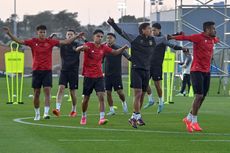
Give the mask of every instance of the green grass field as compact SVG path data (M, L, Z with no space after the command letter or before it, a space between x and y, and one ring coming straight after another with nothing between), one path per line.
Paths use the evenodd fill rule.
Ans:
M83 126L79 125L81 113L80 107L82 89L82 79L79 83L81 88L77 91L78 99L78 109L79 115L75 118L70 118L67 116L71 107L71 103L67 102L67 98L64 98L61 111L63 116L59 118L52 116L50 120L33 121L34 112L33 108L32 99L27 96L32 93L31 84L31 79L25 79L24 87L23 100L25 104L21 105L6 105L7 98L5 78L0 78L0 153L156 153L229 153L230 151L230 96L224 95L222 89L220 95L217 95L218 83L218 79L213 78L209 94L200 112L199 120L200 124L204 131L200 133L194 133L190 134L186 132L185 127L182 120L189 110L193 99L186 97L174 97L174 104L166 105L164 110L160 115L156 115L157 105L146 110L142 110L142 115L147 125L134 129L128 125L128 119L130 118L132 110L132 97L127 97L127 101L129 106L129 114L123 115L121 105L119 102L118 96L114 95L115 106L118 106L117 115L110 117L108 125L100 126L97 124L99 116L97 98L93 92L89 105L87 125ZM53 84L52 94L55 95L57 91L57 79L54 79ZM52 99L52 104L51 111L55 106L55 99ZM42 95L41 97L42 113L44 104ZM124 82L125 91L127 94L127 82ZM177 79L175 82L178 83Z

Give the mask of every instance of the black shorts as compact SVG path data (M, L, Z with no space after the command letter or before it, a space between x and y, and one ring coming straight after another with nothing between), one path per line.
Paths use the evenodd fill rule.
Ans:
M148 84L149 86L149 81L150 75L148 70L138 69L136 69L132 68L131 71L131 83L130 87L133 88L142 89L143 92L146 92L147 90Z
M194 94L203 94L201 95L206 96L209 89L210 83L210 73L201 72L195 71L196 72L192 72L190 73L191 77L192 85L194 92Z
M50 70L34 70L32 73L32 88L36 89L40 89L42 86L45 87L52 87L52 71Z
M90 95L92 92L94 88L96 92L105 92L104 78L103 77L97 78L92 78L84 77L83 86L83 95L87 96L91 96Z
M105 86L107 91L112 91L112 89L113 87L115 92L116 91L122 89L123 89L122 80L122 79L121 75L115 75L117 76L113 75L109 75L111 76L105 76Z
M162 67L151 67L150 72L150 78L152 78L152 80L157 81L162 80Z
M64 85L67 89L68 85L69 83L69 89L73 90L74 89L78 89L78 81L79 79L78 70L75 70L71 71L61 71L59 79L59 85Z

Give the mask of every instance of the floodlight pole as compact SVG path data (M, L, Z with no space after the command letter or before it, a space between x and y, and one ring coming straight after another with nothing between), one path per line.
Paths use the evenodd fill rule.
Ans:
M16 0L14 0L14 13L12 17L13 19L13 31L15 36L17 36L17 23L16 19L17 21L16 7Z

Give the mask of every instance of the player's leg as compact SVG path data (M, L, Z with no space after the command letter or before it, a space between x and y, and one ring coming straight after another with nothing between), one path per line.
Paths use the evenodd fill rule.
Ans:
M191 72L191 76L192 84L194 91L195 97L192 105L192 109L189 114L188 114L186 118L183 119L183 120L186 125L188 131L191 132L193 131L193 129L197 131L201 131L202 129L198 127L197 115L199 108L201 105L203 98L203 85L204 79L202 73L203 72Z
M141 119L140 109L141 107L141 102L143 83L144 79L148 84L149 78L149 72L147 71L136 69L132 69L131 72L131 87L133 88L134 92L134 98L133 107L134 111L130 119L129 120L130 125L132 125L132 127L137 128L137 120L140 119ZM147 84L146 87L147 89Z
M113 92L108 90L106 91L107 97L107 99L110 111L107 113L108 116L115 115L115 111L113 105L112 93Z
M183 74L183 77L181 89L179 93L180 94L175 95L178 96L185 96L185 94L184 94L187 82L187 78L186 74Z
M69 78L68 76L69 83L70 93L72 101L72 108L70 113L69 116L74 117L77 115L77 110L76 112L77 106L77 102L76 91L78 88L78 71L72 71L70 72L69 73Z
M88 106L88 101L89 103L90 96L93 90L94 83L92 78L84 77L83 86L83 93L84 97L83 95L82 106L82 115L80 123L81 125L85 125L86 123L87 114L86 114Z
M67 73L67 71L61 71L59 79L59 85L57 94L56 99L56 109L53 110L53 114L57 116L60 116L61 105L63 96L64 95L64 91L67 86L67 78L68 80L67 76L68 78Z
M86 96L88 95L84 95L83 97L82 104L82 115L80 123L81 125L85 125L87 122L87 114L86 111L87 113L88 104L90 97L90 95Z
M51 95L52 79L52 71L44 71L43 74L44 72L44 76L42 81L44 94L45 98L44 116L43 117L44 119L48 119L50 118L49 113L50 105Z
M57 94L56 99L56 109L53 110L53 114L57 116L60 116L60 112L62 99L64 94L65 86L63 85L59 85Z
M106 76L105 79L105 83L106 91L107 99L110 111L107 113L108 116L115 115L115 111L113 106L112 91L112 82L110 81L112 81L110 76Z
M123 89L120 89L116 91L119 96L120 99L122 103L123 111L125 113L129 112L128 111L127 103L125 99L125 95L123 91Z
M153 105L154 103L153 95L152 94L152 90L149 84L148 85L147 89L148 101L148 105L147 103L144 107L144 109L149 107ZM150 80L154 75L154 68L151 68L150 71Z
M98 123L99 125L103 125L107 123L108 121L105 117L105 101L104 103L105 89L104 78L103 77L95 79L95 88L94 86L96 93L96 94L98 98L99 102L99 106L100 118Z
M39 88L34 88L34 96L33 101L34 105L35 115L34 120L40 120L40 99L39 101L40 93L41 89Z
M148 99L148 103L144 106L144 109L146 109L153 105L154 105L154 100L152 94L152 90L150 86L151 85L148 85L147 90Z
M71 117L76 117L77 115L77 109L76 111L77 103L76 90L74 89L70 89L70 94L72 101L72 107L71 111L69 115Z
M40 71L33 71L32 74L32 88L34 89L33 93L34 91L34 96L33 101L34 105L35 115L34 120L40 120L40 98L39 100L40 95L42 82L41 80L42 76L41 77Z
M51 92L51 87L44 87L43 89L45 98L45 102L44 113L43 118L45 119L49 119L50 118L49 113L50 106L50 102L51 96L50 98Z
M122 103L123 111L125 113L129 112L128 111L127 105L124 92L123 91L122 77L120 76L114 76L113 79L113 85L114 89L117 93L119 97L119 99L120 99Z
M162 95L161 80L158 80L154 81L154 82L157 92L159 99L159 103L157 113L158 113L162 112L164 105L164 103Z

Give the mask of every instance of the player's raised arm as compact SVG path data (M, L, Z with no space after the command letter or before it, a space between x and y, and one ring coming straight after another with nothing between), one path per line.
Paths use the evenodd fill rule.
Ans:
M22 40L14 36L10 30L9 27L3 27L3 29L10 38L14 41L20 44L24 44L24 40Z
M109 17L108 21L107 19L108 24L112 26L115 31L125 39L129 41L130 43L137 37L131 34L127 33L117 26L117 24L115 23L113 18Z
M116 56L117 55L121 54L123 51L129 48L128 45L124 45L124 46L118 49L114 50L112 50L111 54Z
M69 39L61 40L60 41L60 45L64 45L69 44L74 41L74 40L83 36L84 34L85 33L81 32L79 33L73 37Z

